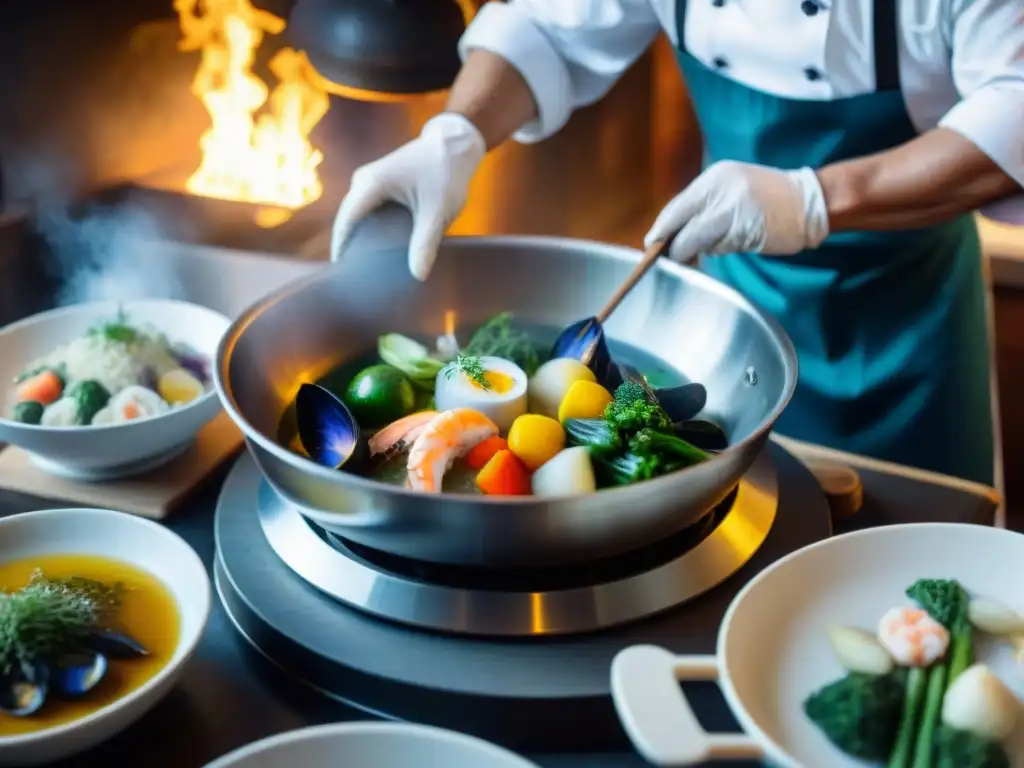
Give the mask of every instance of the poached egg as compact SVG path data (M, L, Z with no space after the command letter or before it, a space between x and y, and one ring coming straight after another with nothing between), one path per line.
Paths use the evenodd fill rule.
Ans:
M494 422L502 433L507 432L514 420L527 411L527 377L524 371L513 362L497 357L474 357L460 356L439 371L435 384L435 403L438 411L445 411L457 408L471 408L485 415Z

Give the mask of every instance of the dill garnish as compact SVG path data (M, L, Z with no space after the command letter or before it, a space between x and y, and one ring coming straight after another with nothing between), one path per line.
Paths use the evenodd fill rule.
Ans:
M28 585L13 593L0 593L0 676L9 674L18 666L25 669L42 660L62 654L70 649L87 634L107 622L120 605L123 592L122 584L107 585L97 581L80 577L52 579L37 570L32 576Z
M491 389L491 385L486 376L486 372L479 357L471 355L464 355L460 354L452 364L450 364L445 373L446 378L449 379L460 373L481 388L487 390Z
M479 357L498 357L515 362L529 377L535 372L542 362L536 343L526 332L514 326L512 313L502 312L491 318L474 333L466 347L462 350L464 354Z
M119 308L115 319L104 322L90 329L89 334L103 337L110 341L120 342L124 344L131 344L139 340L141 333L129 323L128 317L123 308Z

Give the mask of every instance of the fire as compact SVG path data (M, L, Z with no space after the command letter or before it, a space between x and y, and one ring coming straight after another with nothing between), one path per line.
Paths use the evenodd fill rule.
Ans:
M192 92L202 101L210 117L212 126L201 136L202 163L185 185L190 193L209 197L254 203L272 207L259 213L256 220L266 226L281 224L293 211L321 197L322 188L317 169L324 156L309 141L309 134L329 109L329 98L305 54L290 48L281 49L268 63L279 82L272 92L252 70L255 53L266 34L277 35L283 31L287 23L281 18L252 6L249 0L173 0L182 33L179 49L185 51L201 50L201 60L192 84Z

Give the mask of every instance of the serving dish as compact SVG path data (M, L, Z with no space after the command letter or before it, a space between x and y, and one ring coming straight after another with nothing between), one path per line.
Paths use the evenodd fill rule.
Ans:
M38 466L48 473L84 480L105 480L141 473L167 462L186 450L201 429L217 415L221 406L212 387L189 403L175 407L157 416L116 424L80 426L48 426L12 420L7 401L0 404L0 442L23 448ZM48 355L55 349L82 337L112 318L123 315L135 324L152 328L185 345L212 363L219 341L231 322L226 317L207 308L181 301L145 299L126 303L99 302L74 305L40 313L0 329L0 382L6 391L33 361Z
M410 724L358 722L317 726L283 733L243 747L208 764L205 768L275 768L286 765L292 768L408 768L430 764L450 768L537 768L534 764L482 740L443 729Z
M177 605L177 641L170 647L162 667L140 685L88 714L45 729L11 735L0 735L0 764L7 766L44 765L91 748L128 727L164 697L176 683L193 654L204 631L210 611L210 584L204 565L191 547L173 532L153 522L119 512L98 509L74 508L31 512L0 518L0 565L14 561L45 561L56 556L101 559L119 562L158 581Z
M485 567L562 565L625 552L664 538L692 524L728 494L762 448L772 426L790 399L797 379L795 352L783 331L737 293L697 271L664 261L641 281L607 324L607 335L659 359L687 379L705 385L708 394L704 414L724 429L731 448L702 464L632 486L561 498L423 495L316 464L284 446L279 438L279 422L302 384L316 381L340 364L376 347L379 335L392 332L433 339L446 333L446 317L465 333L504 309L554 336L567 325L594 312L632 270L641 255L633 249L552 237L449 238L428 283L421 284L408 275L406 249L392 248L350 258L268 296L243 313L224 336L213 375L226 411L244 432L251 453L274 489L320 526L364 546L417 560Z
M922 578L955 579L970 593L982 595L1024 612L1024 594L1020 589L1020 564L1024 555L1024 535L989 527L955 524L909 524L876 528L828 539L787 556L761 573L740 592L727 610L719 634L715 657L677 657L656 646L627 647L614 660L611 674L613 697L620 718L634 746L652 765L685 766L720 759L765 759L768 764L785 768L855 768L866 764L842 754L805 715L803 704L810 694L843 674L825 634L833 625L875 626L880 615L900 600L907 586ZM707 734L699 725L680 688L679 681L716 679L744 734ZM976 640L975 652L1019 698L1024 698L1024 668L1008 644ZM1024 745L1017 743L1008 746L1015 767L1024 766Z

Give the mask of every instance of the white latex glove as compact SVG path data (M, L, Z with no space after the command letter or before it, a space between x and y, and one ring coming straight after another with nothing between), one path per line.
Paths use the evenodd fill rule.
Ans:
M465 205L470 180L487 151L485 140L474 125L462 115L445 113L428 120L418 137L385 156L359 168L353 174L349 191L341 203L334 223L331 247L331 261L338 261L356 224L387 201L394 201L407 207L412 214L414 222L409 251L409 269L419 281L427 278L436 258L439 244L446 230Z
M723 161L710 166L662 210L645 239L645 247L676 234L668 251L671 258L686 262L703 253L754 252L777 255L790 255L819 245L829 233L828 214L823 192L815 173L809 167L793 171L783 171L763 166Z

